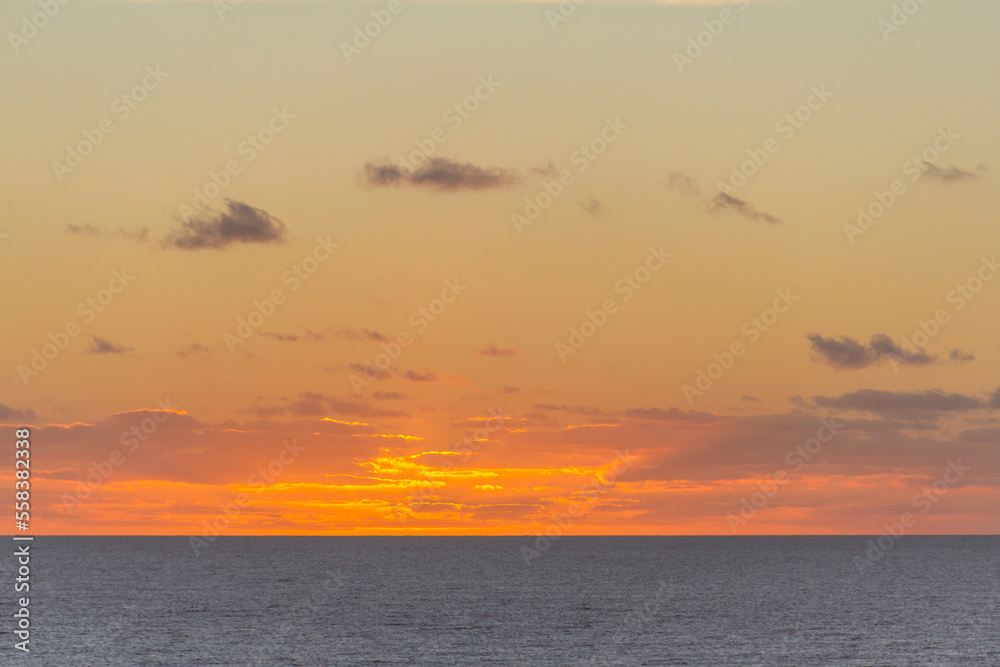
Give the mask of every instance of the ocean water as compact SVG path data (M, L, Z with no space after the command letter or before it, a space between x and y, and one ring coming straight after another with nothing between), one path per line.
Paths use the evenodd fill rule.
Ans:
M940 665L998 667L1000 656L1000 537L905 537L861 573L854 559L869 550L868 537L562 537L528 565L520 547L533 545L534 537L221 537L196 558L185 537L37 537L32 546L31 664L53 667L262 665L587 665L824 666ZM12 648L10 614L5 613L0 665L28 664ZM5 609L14 610L12 585L3 584ZM13 557L7 557L3 579L13 581Z

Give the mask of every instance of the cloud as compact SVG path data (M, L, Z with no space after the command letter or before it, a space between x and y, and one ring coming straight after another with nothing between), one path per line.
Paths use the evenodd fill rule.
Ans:
M405 412L396 410L386 410L358 402L344 400L314 392L301 392L296 400L274 405L256 406L240 411L262 418L285 415L290 415L300 417L317 417L331 414L344 416L377 417L396 417L405 418L410 416Z
M681 172L676 171L672 171L667 174L665 184L668 189L687 195L698 195L700 192L700 188L696 181L690 176Z
M835 368L842 369L863 369L877 364L888 358L919 366L933 364L938 357L929 355L921 348L916 351L908 351L898 346L891 337L880 334L873 335L868 346L844 335L837 339L824 337L818 334L808 335L813 351L820 355L822 361Z
M36 419L36 415L34 411L30 409L16 409L4 404L0 404L0 422L33 423Z
M500 391L504 394L513 394L518 393L521 391L518 387L510 386L503 386Z
M364 341L387 342L388 338L379 332L366 329L341 328L336 331L336 335L345 339L355 341Z
M975 357L973 353L967 353L958 349L951 349L948 357L955 363L960 363L969 362L975 360Z
M210 349L200 344L195 343L186 346L177 351L177 355L183 359L191 358L206 359L212 355Z
M944 183L964 182L980 180L987 171L986 167L980 166L976 172L967 171L955 166L942 169L933 164L926 164L926 169L924 173L924 177Z
M741 400L745 402L760 403L761 401L760 397L749 395L745 395L741 397Z
M139 243L143 243L148 242L149 238L148 229L144 228L137 231L129 231L122 228L115 230L95 226L90 224L80 225L68 224L65 230L69 233L91 237L120 238L124 238Z
M434 382L438 380L438 376L434 372L424 368L423 372L418 372L410 370L404 372L401 377L416 382Z
M765 212L760 211L751 204L746 201L722 192L720 192L710 201L709 208L710 212L730 211L752 220L766 222L772 224L780 224L783 222L778 218Z
M407 171L398 166L386 163L378 164L369 162L364 165L364 180L373 187L393 187L398 184L407 184L427 187L439 191L478 190L508 186L521 181L516 171L497 167L484 168L465 162L460 162L444 158L431 158L428 163L413 171Z
M133 348L120 345L109 341L103 338L96 336L92 336L93 340L91 346L87 349L87 353L92 354L121 354L133 350Z
M607 211L607 207L602 202L592 197L577 203L581 208L592 217L599 217Z
M162 242L163 246L186 250L209 248L220 249L237 243L281 243L287 238L288 230L284 223L271 216L268 212L234 200L226 200L227 212L207 211L200 213L201 217L181 223L180 228L168 235Z
M813 402L817 405L824 407L851 409L876 413L912 413L968 411L985 407L983 401L974 397L958 394L947 394L938 390L932 390L921 392L893 392L866 389L848 393L837 397L813 397ZM996 399L997 393L992 398Z
M495 345L491 345L485 348L481 349L476 353L480 356L488 356L492 357L511 356L517 353L515 348L499 347Z

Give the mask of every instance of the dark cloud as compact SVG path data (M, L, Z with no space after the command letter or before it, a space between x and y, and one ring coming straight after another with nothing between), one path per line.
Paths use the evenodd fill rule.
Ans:
M68 224L66 230L69 233L91 237L118 238L124 238L139 243L146 243L149 239L148 229L144 228L137 231L131 231L120 228L116 230L94 226L89 224L81 225Z
M980 180L985 172L987 171L985 167L980 166L976 172L969 171L953 166L943 169L933 164L927 164L924 174L925 177L945 183L964 182Z
M742 401L747 402L760 403L761 399L758 397L750 395L744 395L741 399Z
M0 422L32 423L36 420L36 415L34 411L30 409L16 409L4 404L0 404Z
M607 211L607 207L602 202L592 197L577 203L581 208L592 217L599 217Z
M934 363L938 357L929 355L920 347L915 351L909 351L900 347L887 335L875 334L867 346L854 339L844 336L837 339L824 337L818 334L808 335L813 351L819 355L822 361L835 368L844 369L860 369L876 365L887 358L920 366Z
M716 421L721 419L713 414L693 411L686 412L675 407L671 407L666 409L658 408L638 408L628 409L622 412L623 415L630 418L663 422L675 422L679 421L701 423Z
M951 349L948 357L955 363L960 363L974 361L975 357L973 353L967 353L958 349Z
M433 382L438 380L438 376L432 371L425 369L421 372L418 372L410 370L403 373L402 377L415 382Z
M709 208L710 212L730 211L752 220L766 222L772 224L782 224L780 219L765 212L760 211L750 203L731 195L721 192L713 198L709 204Z
M184 359L191 358L205 359L211 356L211 352L210 349L200 344L195 343L186 346L177 351L178 356Z
M838 397L813 397L813 401L817 406L865 411L875 413L915 413L958 412L979 409L985 407L983 401L974 397L958 394L949 394L936 390L920 392L893 392L866 389L844 394Z
M519 393L520 391L519 387L509 386L503 386L500 391L504 394L510 394Z
M409 416L406 412L394 410L386 410L358 402L344 400L314 392L301 392L296 400L276 405L252 407L241 411L262 418L285 415L290 415L300 417L316 417L330 415L361 417L396 417L405 418Z
M700 192L700 188L696 181L690 176L681 172L673 171L667 174L665 184L667 188L685 195L698 195Z
M502 187L518 183L521 179L515 171L497 167L483 168L470 163L454 161L446 158L431 158L428 163L413 171L407 171L398 166L386 163L382 164L370 163L365 164L363 176L368 185L375 187L390 187L403 184L428 187L440 191L476 190Z
M1000 386L991 394L989 405L992 408L1000 408Z
M488 356L492 357L511 356L517 353L515 348L501 347L495 345L491 345L485 348L481 349L476 353L480 356Z
M87 349L87 353L92 354L121 354L133 350L132 348L113 343L103 338L96 336L92 336L92 345Z
M281 243L287 238L288 230L284 223L273 217L267 212L238 201L227 200L227 212L207 211L200 213L201 217L181 223L181 227L168 235L162 242L163 246L187 250L208 248L219 249L235 244L244 243Z
M389 341L387 337L379 332L366 329L359 329L343 328L336 331L336 335L345 339L355 341L365 341L384 342Z

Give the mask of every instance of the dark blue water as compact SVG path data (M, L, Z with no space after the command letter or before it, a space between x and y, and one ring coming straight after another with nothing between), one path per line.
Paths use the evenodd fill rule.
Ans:
M32 664L48 667L193 665L592 665L819 666L940 665L998 667L1000 658L1000 537L905 537L861 574L854 560L868 548L866 537L692 537L564 537L528 566L521 551L529 538L275 538L223 537L196 558L186 538L39 538L32 544ZM4 609L13 610L13 558L6 557L3 571ZM11 622L5 622L0 664L27 664L11 649Z

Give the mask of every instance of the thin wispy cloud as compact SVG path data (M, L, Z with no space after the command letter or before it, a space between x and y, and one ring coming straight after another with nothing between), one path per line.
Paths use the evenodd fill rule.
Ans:
M522 180L515 170L496 167L482 167L466 162L461 162L443 158L432 158L424 165L414 171L409 171L395 164L367 162L363 168L363 180L372 187L393 187L406 184L446 192L465 190L479 190L504 187L518 183Z
M273 217L266 211L238 201L226 200L227 211L203 211L199 218L183 222L179 228L168 235L162 242L164 247L186 250L207 249L221 249L232 245L253 243L266 244L284 243L289 233L284 223Z
M134 349L133 348L118 344L98 336L92 336L92 341L91 346L87 349L87 353L92 354L123 354Z
M139 243L144 243L149 241L149 234L148 229L144 228L134 231L127 230L123 228L113 229L95 226L90 224L80 225L69 224L66 228L66 232L72 234L94 238L120 238L133 241Z
M770 214L759 210L753 205L746 201L726 193L720 193L713 198L709 204L709 210L712 212L731 212L741 216L752 220L766 222L770 224L782 224L780 219Z
M905 349L896 343L891 337L881 334L873 335L868 345L846 336L835 338L828 338L818 334L809 334L808 338L812 349L819 360L834 368L843 369L861 369L871 367L889 359L917 366L931 365L939 359L936 355L930 355L922 348Z

